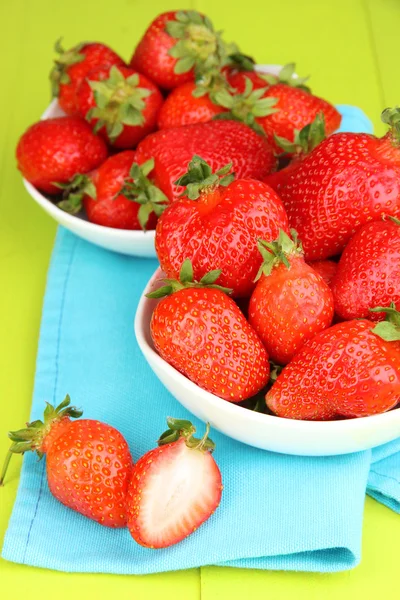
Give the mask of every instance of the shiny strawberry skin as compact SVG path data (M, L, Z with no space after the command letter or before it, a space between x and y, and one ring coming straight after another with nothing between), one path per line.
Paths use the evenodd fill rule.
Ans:
M263 259L257 249L257 240L261 238L273 242L281 229L288 233L288 223L284 208L279 198L272 189L260 181L240 179L225 187L220 186L214 193L203 193L197 201L184 198L171 204L160 217L156 229L156 250L161 266L168 277L178 277L182 262L188 258L192 261L195 279L198 280L209 271L215 269L222 269L218 284L232 289L234 297L245 297L250 295L255 286L254 279Z
M139 82L138 87L149 90L151 93L148 97L144 99L145 107L142 112L144 123L141 125L123 125L123 130L116 140L111 142L104 127L100 129L98 133L111 145L115 148L121 149L134 147L145 137L156 129L157 125L157 116L163 102L162 94L155 85L146 77L127 67L119 67L119 71L124 75L125 79L136 73L139 77ZM96 104L93 91L90 86L89 81L102 81L109 78L110 74L110 68L106 67L101 67L88 73L86 79L82 82L77 91L77 106L80 116L86 118L88 111L96 106ZM94 118L90 120L90 125L94 128L98 119Z
M134 468L128 492L128 528L135 541L143 546L151 548L164 548L179 542L192 533L207 520L220 504L222 489L221 473L210 452L204 452L187 448L184 439L180 437L178 441L153 449L140 458ZM182 505L193 492L193 488L196 484L201 486L195 497L191 499L190 505L184 515L180 515ZM173 522L163 526L163 517L169 514L174 516ZM157 508L162 503L162 515L157 514ZM187 464L191 467L189 471L181 468ZM171 486L171 482L179 484Z
M71 65L67 68L66 72L71 82L64 84L60 84L58 100L60 106L67 114L71 115L78 114L76 103L76 92L79 86L90 71L101 66L124 65L123 59L107 46L100 43L89 43L79 50L79 53L84 55L84 59L80 62Z
M45 438L43 443L46 454L46 467L48 483L51 492L61 503L87 517L105 526L114 528L127 526L126 500L132 468L132 461L128 446L122 435L114 428L98 421L84 419L72 422L64 419L51 434L51 439Z
M175 20L176 11L170 11L159 15L149 26L136 48L130 62L130 66L146 76L160 87L164 89L171 89L186 82L193 80L193 70L185 73L177 74L174 71L177 60L168 54L168 51L176 44L177 40L172 37L165 31L165 27L168 21Z
M252 85L253 89L267 88L270 84L257 73L257 71L236 71L234 70L228 73L228 80L231 87L236 89L238 93L243 93L245 86L246 78L251 80Z
M385 313L371 313L369 309L378 306L388 307L393 301L396 309L400 311L400 226L389 220L368 223L358 230L347 245L341 257L332 286L335 302L335 310L339 317L346 320L366 317L373 321L382 321L385 317Z
M338 265L335 261L329 260L322 260L318 261L312 261L308 263L312 268L315 272L319 274L328 286L331 287L332 282L335 275L337 271Z
M314 95L304 90L280 83L271 86L255 73L251 75L246 72L238 72L229 79L231 85L237 89L240 94L245 90L245 78L250 78L255 89L263 87L268 87L262 98L276 98L278 102L274 106L278 111L264 117L259 117L255 119L264 130L268 140L278 154L283 151L277 144L274 139L274 134L289 140L294 141L294 129L300 130L314 120L318 113L324 113L326 134L329 135L339 128L341 121L341 116L335 107L325 100Z
M367 320L353 320L337 324L319 333L303 347L283 370L266 396L267 405L277 415L285 418L309 420L329 420L341 417L350 418L367 416L384 412L396 406L400 401L400 342L386 342L370 331L375 324Z
M89 221L103 226L121 229L136 230L142 229L138 219L139 203L130 200L123 195L119 193L129 176L129 171L135 159L135 152L127 150L109 157L91 176L96 188L96 199L85 195L83 202ZM146 229L154 229L156 224L155 213L151 213Z
M232 299L219 290L207 288L185 288L160 301L153 313L150 326L152 338L156 349L162 358L202 388L230 402L239 402L254 395L266 385L269 377L269 366L267 354L258 337Z
M204 123L212 120L215 115L225 112L226 109L213 103L208 94L201 97L196 97L191 93L197 88L193 82L189 82L172 90L162 106L158 116L158 128L162 129L187 125L197 123Z
M381 218L382 214L400 217L400 149L391 141L390 134L380 139L368 134L340 133L331 136L316 147L309 155L305 157L289 175L284 185L278 187L278 191L287 211L290 225L297 231L302 242L307 260L321 260L339 254L359 227L369 221Z
M108 152L107 147L104 141L93 133L89 125L79 117L68 116L40 121L31 126L21 137L17 145L16 154L18 168L24 177L38 189L49 194L60 194L60 189L53 185L53 182L62 183L67 183L78 173L82 174L87 173L98 167L106 159Z
M262 275L251 297L249 307L249 322L258 334L271 360L279 364L287 364L300 349L307 340L311 339L319 332L330 326L333 316L333 298L332 293L321 277L298 256L289 257L290 269L281 263L273 268L271 274L267 276Z
M214 172L232 161L232 169L235 173L237 178L248 178L261 179L276 168L276 160L270 146L266 140L242 123L222 120L162 130L150 135L137 146L137 160L141 164L153 157L155 158L155 167L153 175L156 183L171 201L176 200L182 194L182 188L174 185L175 181L186 172L188 163L192 160L194 154L201 156L211 167Z

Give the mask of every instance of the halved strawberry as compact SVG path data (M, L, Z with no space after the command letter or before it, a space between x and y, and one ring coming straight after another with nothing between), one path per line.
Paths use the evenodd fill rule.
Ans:
M163 548L177 543L192 533L211 516L220 503L222 490L221 473L211 454L216 445L208 438L209 423L202 439L194 439L195 428L190 421L168 418L167 423L169 428L158 440L159 447L148 452L138 460L133 471L127 499L128 527L133 538L142 546L153 548Z

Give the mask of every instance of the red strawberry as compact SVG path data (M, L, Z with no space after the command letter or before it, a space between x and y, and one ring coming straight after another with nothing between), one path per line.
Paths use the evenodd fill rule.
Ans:
M319 261L312 261L307 263L312 267L315 272L319 274L328 286L330 287L333 279L336 273L338 267L337 263L331 260L321 260Z
M132 469L132 461L128 445L123 436L114 428L101 422L87 419L72 422L70 418L79 418L83 413L70 405L70 399L67 395L65 399L56 409L48 403L45 410L43 422L39 420L27 424L27 428L9 433L9 438L13 441L0 477L1 486L12 454L36 451L40 459L46 453L46 471L49 488L54 497L66 506L107 527L124 527L127 521L126 500L128 485Z
M279 158L282 160L291 160L288 165L274 173L268 174L263 180L269 185L279 194L280 187L285 184L289 176L296 168L298 163L326 138L325 127L325 122L323 114L319 113L315 118L313 122L305 126L299 131L295 129L293 142L275 135L275 141L282 151Z
M84 174L98 167L106 158L108 153L106 145L103 140L94 134L88 124L83 120L77 117L62 117L40 121L31 126L21 137L17 145L16 154L19 169L25 178L40 190L49 194L55 194L60 193L60 188L55 183L67 183L79 173Z
M259 181L248 179L239 179L233 182L233 175L227 175L232 165L230 164L213 174L209 165L198 156L194 156L189 166L188 173L179 179L177 183L186 187L185 193L186 197L176 201L167 208L159 220L156 230L156 250L162 268L168 277L177 277L183 261L188 258L192 261L196 280L200 279L210 270L221 268L222 274L220 280L221 285L231 288L235 297L250 295L255 285L254 280L262 260L257 248L257 239L261 238L271 241L277 237L280 228L288 232L287 218L279 197L265 184Z
M214 270L204 276L199 283L193 283L193 270L189 259L182 264L179 282L171 279L166 279L166 285L147 296L154 298L169 296L159 302L153 313L150 326L154 346L162 358L202 388L230 402L239 402L252 396L263 388L268 381L269 369L268 356L258 337L233 300L226 295L227 288L213 285L221 274L221 270Z
M151 548L164 548L179 542L191 534L211 516L220 504L222 489L221 473L211 454L216 445L208 438L209 424L202 439L192 437L196 430L190 421L167 418L169 428L158 440L158 447L148 452L138 460L134 468L128 494L128 527L132 536L140 545Z
M247 72L239 72L229 78L229 82L237 91L236 95L230 95L225 91L215 96L218 103L227 108L235 118L242 120L249 125L266 134L267 138L278 154L281 150L275 140L275 135L293 142L295 138L295 133L311 123L320 112L324 117L327 136L340 126L341 118L340 114L333 105L322 99L311 94L310 90L303 85L305 79L293 77L295 65L291 64L283 68L278 78L271 75L264 75L265 82L264 88L260 88L258 82L255 90L253 90L252 80L259 82L262 77L254 75L249 78Z
M75 95L78 88L81 83L90 71L101 66L105 67L109 67L113 65L124 65L124 61L112 50L106 45L99 43L81 43L67 51L63 50L60 39L55 46L55 50L60 54L59 58L54 61L55 65L51 71L50 78L52 85L53 96L58 96L58 101L61 107L69 115L77 114L76 99Z
M389 217L387 220L372 222L365 225L355 233L346 247L339 262L336 275L332 284L335 303L335 311L343 320L366 317L372 320L379 321L384 319L385 313L370 313L370 309L377 306L386 306L392 301L400 311L400 221Z
M278 239L270 244L259 240L258 247L264 260L257 276L258 283L251 297L249 307L249 321L261 339L271 360L279 364L287 364L302 347L307 340L311 339L319 332L330 326L334 313L332 293L321 277L308 265L304 262L301 245L297 243L296 232L292 231L294 242L281 230Z
M140 166L135 162L135 151L125 151L108 158L91 177L94 189L91 197L86 191L83 202L89 221L105 226L122 229L155 229L156 217L160 215L164 209L167 199L161 191L147 178L147 174L153 169L154 161L149 161Z
M244 124L233 121L212 121L212 122L173 128L157 132L149 136L138 145L136 157L139 163L145 162L154 156L155 162L155 169L153 175L156 184L166 195L171 201L179 198L182 190L174 182L186 172L188 164L194 154L200 155L215 170L222 168L227 162L232 161L234 172L238 178L250 178L261 179L276 168L276 161L271 148L267 142Z
M387 109L382 116L383 120L391 125L389 132L382 138L360 133L346 133L334 134L320 144L295 167L283 185L278 187L279 194L287 210L291 227L296 229L303 244L307 260L324 259L339 254L359 227L369 221L380 219L383 214L400 217L400 120L400 109Z
M199 89L194 82L188 82L175 88L169 95L165 101L158 115L158 127L162 129L181 126L196 123L202 123L210 121L216 115L227 110L219 106L212 101L212 95L206 91L201 95L197 95Z
M317 334L312 340L308 341L284 369L266 396L267 405L278 416L286 418L310 420L328 420L340 417L350 418L367 416L388 411L400 402L400 341L384 341L383 336L388 340L400 340L400 314L390 315L391 309L386 309L392 322L379 323L376 327L370 320L354 320L343 322ZM391 331L382 331L379 327L387 328Z
M77 104L79 113L89 121L95 132L99 132L114 148L132 148L147 135L156 129L157 115L163 101L161 93L155 85L144 76L129 68L112 66L111 68L101 67L90 72L77 91Z

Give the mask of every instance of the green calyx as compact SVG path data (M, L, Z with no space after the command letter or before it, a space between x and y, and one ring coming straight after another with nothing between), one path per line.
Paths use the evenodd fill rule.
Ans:
M370 311L375 313L382 312L386 314L385 321L379 322L372 330L372 332L380 337L384 340L389 342L396 341L400 341L400 312L396 310L394 302L392 302L389 307L379 307L371 308Z
M385 124L389 125L390 129L391 137L397 144L400 143L400 107L396 107L392 108L387 108L383 111L381 115L381 119Z
M307 125L300 130L294 129L294 141L292 142L282 137L274 135L275 142L283 149L285 155L286 154L305 155L309 153L326 138L325 121L323 113L318 113L313 122Z
M78 213L82 208L82 200L85 195L89 196L94 199L96 199L96 188L89 176L82 174L77 174L71 181L65 184L54 182L52 184L61 189L63 199L57 203L57 206L64 211L74 215Z
M273 113L278 112L278 109L273 107L277 104L277 99L272 97L262 98L268 88L266 87L253 90L253 85L250 79L245 77L245 89L243 93L239 94L232 94L226 89L221 90L214 95L214 101L221 106L228 110L228 112L217 114L213 119L224 119L241 121L249 126L261 135L265 135L264 131L257 121L257 117L264 117Z
M144 120L143 111L145 107L145 99L152 93L149 89L139 87L139 75L136 73L126 78L116 66L112 66L110 70L110 74L108 79L101 81L88 81L93 93L96 106L90 109L86 115L87 120L97 119L97 122L93 130L96 134L102 127L106 128L107 135L110 141L113 143L122 132L124 125L131 126L140 126L144 124Z
M212 67L218 62L218 50L220 34L214 31L214 27L208 17L201 15L199 12L192 10L186 11L177 11L175 14L175 19L167 22L165 29L168 34L177 40L176 44L169 50L170 56L177 59L174 69L175 74L186 73L195 67L202 66Z
M154 212L158 218L165 209L169 200L164 193L148 178L149 173L154 169L154 159L152 158L141 165L134 162L130 169L129 178L125 179L124 185L118 195L122 195L129 200L140 204L138 215L139 224L145 232L150 215Z
M184 186L185 189L180 196L187 196L190 200L195 200L199 198L201 193L211 192L220 185L227 186L234 180L234 173L229 173L232 168L232 163L229 163L220 169L213 173L209 164L199 156L194 155L188 166L188 171L173 183L179 186Z
M291 229L291 233L292 239L282 230L279 231L279 237L273 242L269 243L263 240L258 240L258 248L264 261L261 265L254 281L258 281L262 275L269 276L274 268L280 264L284 264L287 269L290 269L290 263L288 258L292 256L303 256L303 249L301 243L298 239L297 232L293 229Z
M203 437L200 439L193 437L196 429L190 421L168 417L167 420L168 429L161 435L158 441L158 445L160 446L178 441L180 438L184 438L187 447L191 449L206 452L206 451L211 452L215 449L215 444L208 436L210 428L210 424L206 423L206 430Z
M38 454L39 458L43 458L42 444L44 439L51 429L54 424L65 417L74 418L78 418L82 416L82 411L73 406L70 406L70 398L68 394L59 406L55 407L46 402L43 420L38 420L28 423L26 428L20 430L9 432L8 436L13 442L9 449L0 477L0 485L3 485L4 480L6 473L12 454L23 454L28 451L34 451Z
M240 51L236 50L227 56L227 64L233 68L238 71L254 71L255 60L251 57L247 55L242 54Z
M59 96L59 88L60 84L67 84L71 81L68 75L68 67L84 60L85 55L79 51L88 43L83 42L69 50L65 51L62 46L62 37L55 44L55 50L60 56L53 62L55 63L50 73L50 78L53 98Z
M196 72L195 82L196 86L192 92L193 97L199 98L208 94L211 100L214 104L218 104L215 97L218 92L222 90L227 90L233 92L233 88L230 87L224 73L218 66L204 71L200 69Z
M200 281L194 281L193 268L190 259L186 259L182 264L179 275L179 280L167 278L161 280L167 285L164 285L153 292L146 294L146 297L156 299L163 298L183 289L188 288L212 288L231 295L232 289L223 287L216 284L215 283L221 274L222 271L219 269L213 270L209 272L200 279Z
M295 73L296 66L295 63L289 63L282 68L278 76L270 74L259 73L260 77L266 81L270 85L275 85L279 83L282 83L291 87L299 88L311 94L311 90L308 86L304 85L306 81L308 81L309 77L305 77L301 78L296 76Z

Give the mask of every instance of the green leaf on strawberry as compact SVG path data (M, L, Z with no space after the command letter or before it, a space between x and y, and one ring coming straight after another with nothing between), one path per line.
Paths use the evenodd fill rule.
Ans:
M379 336L384 340L389 342L400 341L400 312L396 310L395 304L392 302L389 307L379 307L371 308L370 311L375 313L382 312L386 314L385 321L380 322L373 328L372 332Z
M180 196L187 196L190 200L195 200L199 198L201 193L208 193L220 185L227 187L234 179L236 174L228 172L232 169L232 163L229 163L213 173L209 164L198 155L194 155L188 166L188 171L173 183L186 188Z

